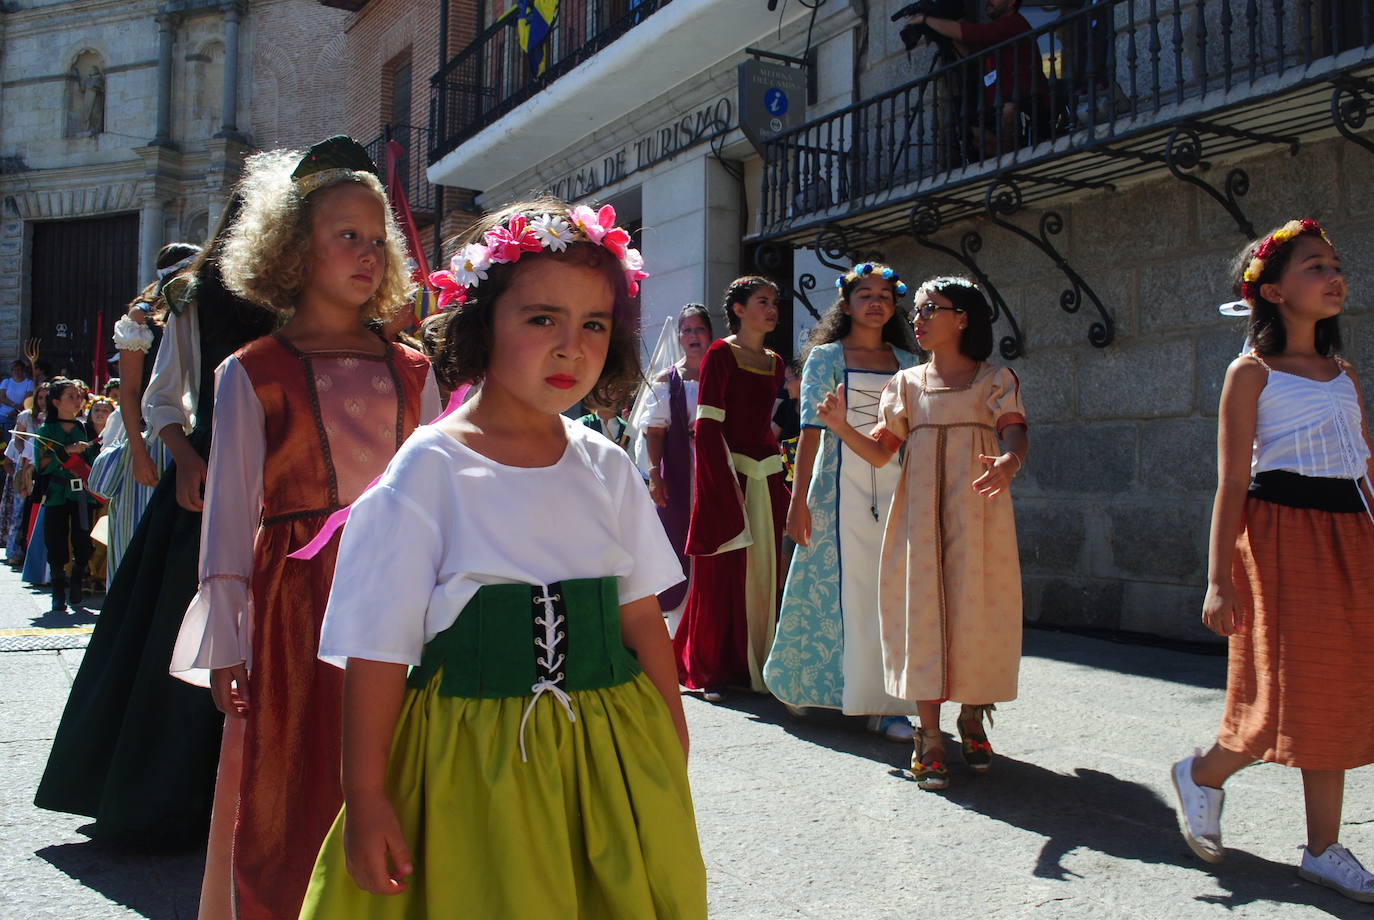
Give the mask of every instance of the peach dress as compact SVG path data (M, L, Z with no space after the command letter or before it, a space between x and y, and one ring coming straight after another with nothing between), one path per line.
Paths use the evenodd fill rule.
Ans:
M901 478L894 496L883 540L879 595L886 692L898 698L984 704L1016 698L1022 626L1021 578L1011 496L1009 492L989 501L970 486L985 470L977 456L1001 454L997 438L1008 425L1026 423L1018 379L1009 368L980 364L971 383L962 387L926 387L927 365L898 371L883 392L876 435L886 433L904 442Z

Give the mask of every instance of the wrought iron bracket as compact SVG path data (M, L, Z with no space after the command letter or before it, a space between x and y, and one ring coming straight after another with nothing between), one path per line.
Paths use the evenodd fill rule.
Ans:
M1064 228L1064 219L1057 211L1044 211L1039 218L1038 236L1005 219L1023 210L1023 199L1019 186L1011 178L1003 177L994 181L987 187L984 197L985 210L991 222L1029 242L1051 259L1055 266L1066 278L1072 286L1063 290L1060 297L1060 305L1067 313L1076 314L1081 307L1085 296L1090 300L1100 315L1100 320L1092 323L1089 328L1088 339L1093 346L1101 348L1111 343L1114 337L1114 321L1095 292L1073 268L1050 240L1050 236L1060 234Z
M783 244L772 242L766 242L756 247L754 253L754 265L760 272L784 287L783 293L799 302L818 323L821 318L821 314L808 297L807 292L816 289L817 281L814 275L808 272L801 275L797 280L798 286L794 288L789 277L783 277L784 260L782 256Z
M942 229L943 221L938 204L924 200L916 203L908 214L908 224L911 235L919 245L945 255L961 264L971 273L988 296L992 311L993 323L1004 316L1012 332L999 341L999 351L1003 358L1010 361L1025 355L1025 343L1020 327L1001 294L975 259L983 246L982 235L972 228L961 235L958 251L928 238Z
M1192 121L1189 125L1215 135L1251 141L1258 143L1266 143L1289 147L1289 156L1296 156L1299 151L1301 142L1299 137L1290 135L1279 135L1240 129L1225 125L1210 122Z
M1248 239L1253 239L1256 235L1253 225L1239 207L1238 199L1248 193L1250 181L1247 171L1236 167L1227 174L1222 192L1199 178L1186 172L1202 165L1202 140L1197 130L1184 123L1174 128L1166 141L1164 159L1165 164L1172 175L1179 180L1199 188L1220 204L1235 221L1240 231Z
M1334 126L1342 136L1374 154L1374 142L1358 133L1370 118L1371 100L1374 96L1374 82L1347 75L1335 84L1331 100L1331 113Z
M817 258L822 264L840 273L847 272L855 264L865 261L887 262L884 254L876 250L860 250L843 227L837 224L828 224L818 232L814 246Z

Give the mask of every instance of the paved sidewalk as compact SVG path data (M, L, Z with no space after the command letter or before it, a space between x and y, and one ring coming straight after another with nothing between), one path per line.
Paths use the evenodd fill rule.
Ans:
M686 699L694 743L691 768L702 842L710 875L712 920L881 920L1023 918L1371 918L1374 910L1297 880L1293 867L1304 834L1299 773L1267 764L1247 769L1232 781L1224 826L1230 857L1221 867L1206 867L1192 857L1178 834L1169 800L1168 765L1211 737L1221 708L1224 659L1028 630L1020 700L1000 706L991 736L1000 754L989 776L973 777L956 760L947 793L922 793L902 770L910 750L861 731L855 722L827 713L796 721L772 700L744 694L717 705ZM81 650L0 651L0 918L194 918L202 855L115 850L90 841L79 832L85 819L35 810L30 801ZM1374 864L1374 771L1363 769L1349 776L1343 839L1353 850ZM16 577L0 571L0 628L47 623L46 602L15 587Z

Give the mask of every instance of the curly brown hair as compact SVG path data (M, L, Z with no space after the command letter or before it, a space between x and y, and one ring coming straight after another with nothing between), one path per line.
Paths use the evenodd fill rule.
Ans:
M1255 241L1246 244L1233 260L1230 269L1233 292L1239 298L1246 299L1251 308L1247 331L1248 343L1261 355L1279 355L1286 350L1286 330L1278 305L1264 298L1260 291L1263 285L1276 282L1281 278L1291 259L1296 241L1304 236L1317 236L1324 239L1320 225L1312 230L1305 230L1283 244L1264 262L1262 271L1253 286L1254 296L1248 299L1243 297L1244 275L1254 257L1254 252L1264 240L1281 230L1281 226ZM1342 354L1342 339L1338 315L1319 320L1314 326L1314 349L1322 355Z
M867 277L881 277L881 270L890 267L880 263L875 263L875 272L868 275L842 276L838 297L809 334L799 361L802 365L816 346L839 341L849 334L852 327L852 317L843 310L858 284ZM894 299L894 312L882 330L882 340L895 347L914 353L917 349L912 330L909 309L898 302L904 296L897 293L896 284L892 283Z
M302 196L290 176L304 154L295 150L274 150L248 157L238 191L242 200L242 209L230 228L220 261L224 282L234 293L281 313L290 313L302 288L309 256L313 205L325 191L347 182L359 183L373 192L383 204L386 230L385 259L380 287L363 307L362 320L386 322L405 304L415 287L408 274L402 238L384 189L376 176L362 170L345 173Z
M467 292L468 299L421 335L433 339L442 333L442 341L431 358L437 380L454 385L479 382L488 370L493 342L491 312L499 297L508 289L519 270L537 260L553 260L600 270L611 285L614 301L609 346L603 370L587 398L604 405L618 405L624 402L642 382L639 354L639 312L637 298L630 296L622 265L614 254L600 245L587 242L572 242L561 253L548 249L524 253L518 262L491 265L485 278ZM449 242L451 251L459 251L468 243L483 241L486 232L508 222L513 215L549 215L568 219L569 204L550 196L542 196L515 203L484 217L458 238Z

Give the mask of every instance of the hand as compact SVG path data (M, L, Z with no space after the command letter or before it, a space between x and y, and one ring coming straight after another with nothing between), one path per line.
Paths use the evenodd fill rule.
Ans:
M927 20L927 15L920 13L916 13L908 17L908 23L914 25L924 25Z
M146 487L155 487L158 483L159 477L152 459L143 441L129 441L128 446L130 453L135 481Z
M817 415L820 421L833 430L847 422L847 412L845 392L845 386L841 383L834 392L826 395L816 407Z
M1229 579L1223 585L1210 585L1205 598L1202 616L1204 625L1219 636L1244 635L1248 629L1243 610L1237 601L1234 586Z
M146 310L136 306L128 311L127 316L130 320L140 325L147 325L147 320L148 314Z
M801 547L808 547L811 531L811 517L808 506L805 500L800 498L799 494L794 492L793 498L789 505L786 518L786 534Z
M241 719L246 717L249 707L249 681L245 663L241 662L228 667L211 669L211 686L212 698L217 708L228 717Z
M359 887L373 894L394 895L406 890L404 879L413 872L412 861L394 808L384 795L351 798L346 801L344 812L344 841L348 871Z
M91 443L86 441L80 441L67 445L68 454L78 454L86 452L91 447Z
M175 467L177 503L187 511L198 512L203 511L203 493L207 475L207 465L198 455L191 452L184 461L179 458Z
M986 498L993 499L1008 488L1020 462L1016 455L1009 452L994 458L979 453L978 460L985 466L985 472L972 483L973 488Z
M649 486L649 493L656 506L661 508L667 506L668 502L668 490L657 469L650 471Z

